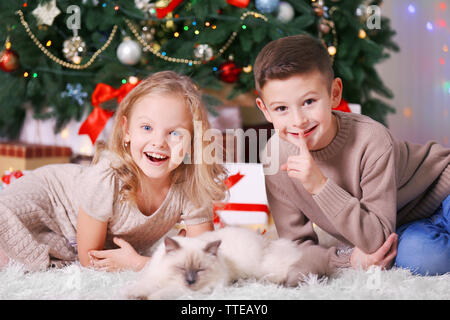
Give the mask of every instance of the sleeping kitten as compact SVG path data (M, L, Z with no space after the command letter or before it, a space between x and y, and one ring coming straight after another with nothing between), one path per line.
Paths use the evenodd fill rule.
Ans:
M166 237L156 250L150 261L141 272L141 276L138 281L126 290L127 298L150 299L172 299L191 290L195 291L208 292L215 288L227 285L239 279L252 278L295 287L309 272L302 263L303 256L301 251L294 242L286 239L269 240L253 231L248 229L233 227L229 227L206 233L194 238L178 237Z

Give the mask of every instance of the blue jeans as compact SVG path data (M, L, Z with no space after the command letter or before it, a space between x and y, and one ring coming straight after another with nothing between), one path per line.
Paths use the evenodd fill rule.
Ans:
M401 226L396 231L399 237L397 254L395 262L396 267L409 269L413 274L420 275L441 275L450 272L450 194L432 217L411 222Z

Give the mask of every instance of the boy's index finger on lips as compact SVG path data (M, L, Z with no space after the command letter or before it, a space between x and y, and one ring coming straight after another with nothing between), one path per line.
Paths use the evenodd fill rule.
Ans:
M287 135L288 141L289 141L293 144L299 148L299 155L303 155L310 154L310 152L307 146L306 138L304 136L301 132L297 134L299 135L293 136L295 135L289 134Z

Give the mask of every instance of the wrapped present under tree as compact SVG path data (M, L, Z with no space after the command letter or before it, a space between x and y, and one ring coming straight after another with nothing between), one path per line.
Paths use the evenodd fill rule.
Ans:
M31 144L20 142L4 142L0 144L0 172L19 170L32 170L47 164L64 163L70 162L70 158L72 151L70 147Z
M233 226L246 227L257 231L261 233L266 233L270 225L273 224L270 214L266 193L263 168L262 164L252 163L226 163L225 166L228 172L228 177L225 182L229 190L229 197L227 201L214 203L214 223L216 227Z

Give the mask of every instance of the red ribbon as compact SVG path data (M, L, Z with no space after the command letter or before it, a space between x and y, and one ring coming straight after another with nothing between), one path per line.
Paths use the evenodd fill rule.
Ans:
M93 111L81 125L78 134L88 134L93 144L95 144L96 140L108 121L113 115L114 111L103 110L100 106L101 104L109 100L116 98L119 104L125 97L140 81L135 84L126 83L118 89L116 89L106 84L102 83L98 83L91 97L91 102L94 107Z
M183 0L172 0L170 4L166 7L162 8L156 8L156 12L157 18L161 19L165 17L168 13L172 12Z
M340 103L340 105L335 108L332 109L335 110L341 111L345 112L349 112L350 114L351 110L352 109L350 109L347 101L343 99L342 99Z
M238 211L261 212L265 212L268 216L270 213L268 206L264 204L258 204L236 203L215 203L213 206L213 224L221 224L223 227L223 224L220 219L220 218L216 213L217 210L226 211ZM241 180L245 176L238 172L238 173L229 177L225 180L225 183L228 188L229 189Z
M239 173L241 172L238 172L238 173L234 175L229 177L225 180L225 184L227 187L229 189L242 179L245 176Z

